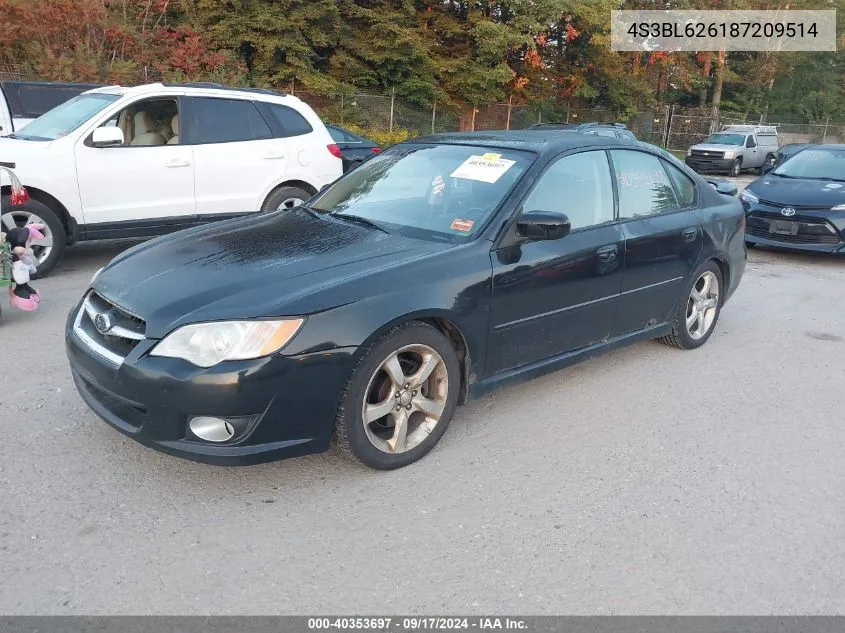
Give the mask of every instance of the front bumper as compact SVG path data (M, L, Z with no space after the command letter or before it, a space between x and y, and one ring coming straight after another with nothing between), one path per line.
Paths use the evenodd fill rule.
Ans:
M113 427L142 444L169 454L197 461L227 466L246 465L325 451L328 447L340 396L351 372L355 348L344 348L293 357L278 355L247 361L226 362L208 369L196 367L182 360L149 356L148 352L157 341L143 340L118 364L101 357L76 335L73 328L77 307L69 315L66 331L66 348L74 381L82 398L95 413ZM187 423L193 416L212 416L232 420L237 431L231 440L220 444L204 441L191 434Z
M713 158L694 156L687 156L684 163L698 173L719 172L730 172L734 159Z
M828 210L813 210L797 209L794 215L784 216L781 212L781 208L764 202L752 204L744 202L746 210L746 241L757 245L784 249L841 255L845 255L845 212L836 212Z

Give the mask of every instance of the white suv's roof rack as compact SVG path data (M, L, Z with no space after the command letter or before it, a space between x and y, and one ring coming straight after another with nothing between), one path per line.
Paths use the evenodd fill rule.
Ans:
M723 125L721 131L726 132L732 131L737 132L742 132L760 134L777 134L777 125L749 125Z

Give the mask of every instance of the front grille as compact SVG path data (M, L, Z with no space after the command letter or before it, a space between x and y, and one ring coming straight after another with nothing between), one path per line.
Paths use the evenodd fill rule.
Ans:
M841 241L835 229L830 225L824 222L816 222L800 220L774 219L752 215L747 220L746 231L749 235L792 244L804 244L837 245Z
M760 199L760 203L777 209L786 208L790 207L796 209L796 211L826 211L830 210L831 206L822 206L800 205L787 204L771 201Z
M93 351L114 364L120 365L124 359L145 336L145 324L143 320L117 306L92 290L84 299L74 324L74 333Z
M724 153L722 152L706 150L696 150L692 149L691 152L691 156L696 157L700 157L710 159L721 159L724 157Z

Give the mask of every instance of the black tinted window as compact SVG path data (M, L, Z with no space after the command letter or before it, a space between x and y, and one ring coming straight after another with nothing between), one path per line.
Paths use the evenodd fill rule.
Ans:
M282 137L290 137L311 133L313 129L306 119L293 109L282 105L276 104L265 103L264 106L274 121L278 129L276 135ZM338 130L341 135L344 134ZM332 135L334 139L334 133Z
M746 143L746 147L751 148L756 147L756 144L753 138L754 137L748 137Z
M678 209L679 205L671 182L659 159L655 156L646 153L622 150L612 150L611 155L616 176L619 198L619 218L635 218Z
M675 186L678 195L683 206L691 205L695 199L695 184L690 178L679 169L664 160L663 164Z
M326 126L329 133L333 140L337 143L346 142L345 134L339 129L332 126Z
M194 144L220 143L255 140L272 138L271 129L251 101L229 99L207 98L192 98L192 132L190 142Z

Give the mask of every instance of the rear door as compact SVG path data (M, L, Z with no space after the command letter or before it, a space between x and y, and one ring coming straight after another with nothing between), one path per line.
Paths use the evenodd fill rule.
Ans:
M697 192L695 183L678 169L655 155L646 152L625 149L610 151L617 189L619 222L625 238L624 269L620 302L613 335L623 335L666 322L683 292L703 249L703 236L697 211Z
M289 158L286 138L275 138L270 126L253 101L246 99L211 97L187 97L185 101L180 138L193 149L197 215L201 216L215 216L258 211L269 183L279 181L285 174Z

